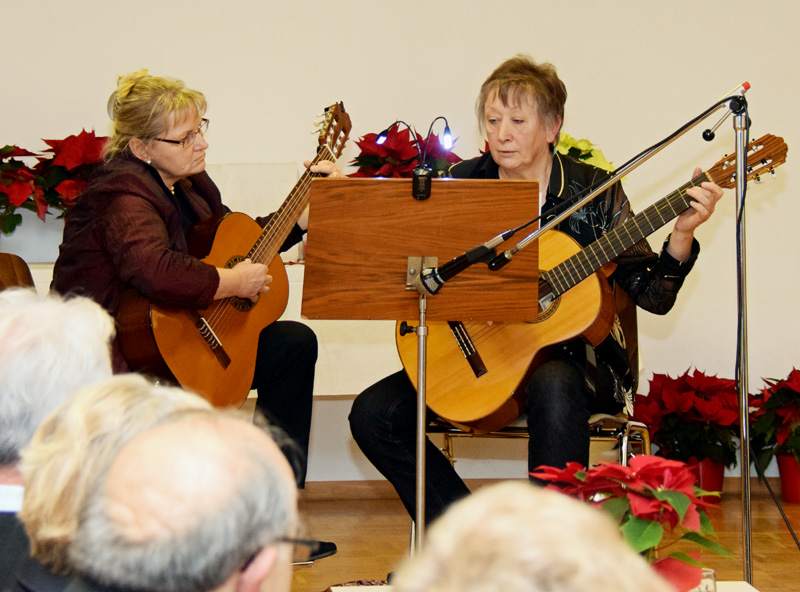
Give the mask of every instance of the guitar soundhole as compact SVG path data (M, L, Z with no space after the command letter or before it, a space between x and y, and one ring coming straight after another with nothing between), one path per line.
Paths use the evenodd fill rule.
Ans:
M236 297L232 297L230 300L232 306L236 309L243 312L247 312L254 308L255 303L248 299ZM239 255L235 255L228 260L225 267L228 269L232 268L237 264L244 260L246 257Z
M232 297L230 300L233 307L238 310L243 312L247 312L254 308L255 303L248 299L241 298L237 297Z
M550 285L544 278L543 280L543 274L540 276L538 288L539 308L538 322L544 321L551 317L557 310L560 302L560 298L554 294Z

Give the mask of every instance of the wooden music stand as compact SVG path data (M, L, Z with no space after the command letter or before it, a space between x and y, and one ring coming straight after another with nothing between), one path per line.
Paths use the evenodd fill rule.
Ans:
M494 273L482 263L475 264L447 282L434 297L412 286L421 268L436 267L538 216L538 182L518 181L448 179L432 181L431 197L423 202L413 198L410 179L341 179L317 178L312 181L302 312L307 319L371 319L398 320L420 318L417 328L418 346L417 504L415 522L415 550L420 551L424 526L426 395L425 386L427 320L536 321L538 317L538 245L519 252L511 263ZM515 245L520 236L497 247L498 253ZM521 233L523 237L535 228L529 227Z

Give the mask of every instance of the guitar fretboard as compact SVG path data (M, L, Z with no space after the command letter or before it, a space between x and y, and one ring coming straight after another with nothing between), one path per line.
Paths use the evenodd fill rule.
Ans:
M280 248L288 236L302 212L308 202L311 180L316 177L325 176L306 169L284 202L269 220L260 236L247 255L253 262L269 264L278 254ZM322 145L310 164L314 165L323 160L335 160L336 158L328 146Z
M550 270L542 273L543 279L548 282L553 292L557 296L562 294L599 269L638 242L676 217L688 208L692 198L686 194L687 190L711 179L706 172L696 177L643 211L629 218L619 227L607 233L590 245Z

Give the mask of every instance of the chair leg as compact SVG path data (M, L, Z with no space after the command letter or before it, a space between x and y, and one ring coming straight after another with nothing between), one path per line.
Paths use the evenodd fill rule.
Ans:
M443 447L440 449L452 466L454 466L456 460L454 456L453 438L451 434L445 432L443 435Z

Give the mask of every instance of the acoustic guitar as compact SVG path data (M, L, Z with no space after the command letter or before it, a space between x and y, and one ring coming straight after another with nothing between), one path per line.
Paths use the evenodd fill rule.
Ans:
M583 249L570 236L555 230L545 232L540 238L539 314L536 323L429 322L428 327L426 382L427 406L438 416L468 432L483 433L499 430L512 422L523 412L525 397L524 389L533 372L545 360L552 345L581 337L593 345L601 344L613 326L615 311L611 289L602 268L627 249L688 209L691 200L685 190L710 180L725 188L735 187L735 157L725 157L714 166ZM788 149L782 138L766 135L748 145L748 179L756 178L785 162ZM404 368L415 387L417 379L417 340L403 334L397 324L396 343Z
M272 278L269 291L255 302L235 297L216 300L206 310L193 310L168 307L150 301L134 290L126 291L121 301L117 321L122 353L133 370L152 374L196 392L216 406L240 406L251 389L260 331L283 315L288 299L288 280L279 250L307 205L312 178L320 175L306 170L283 203L263 228L246 214L232 213L210 223L204 222L205 230L194 236L206 236L207 240L189 241L191 254L212 266L230 268L248 257L255 263L267 264ZM311 164L324 160L334 160L340 156L351 128L350 119L341 102L326 108L319 135L319 148Z

